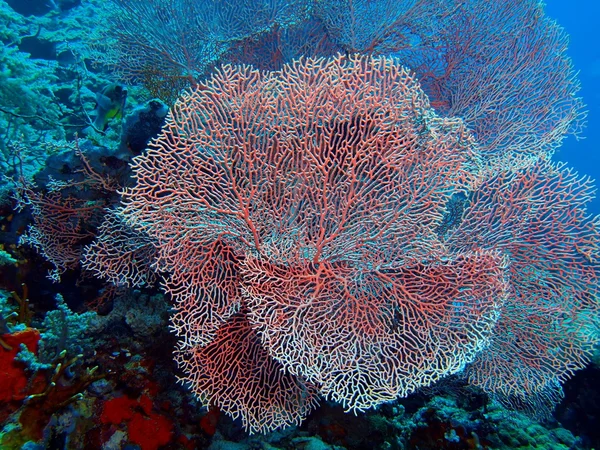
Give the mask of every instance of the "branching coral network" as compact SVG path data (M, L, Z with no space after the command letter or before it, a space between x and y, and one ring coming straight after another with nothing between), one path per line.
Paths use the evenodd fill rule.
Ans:
M223 66L202 86L185 95L172 110L161 136L133 164L136 186L125 190L116 229L108 221L99 242L88 248L86 260L97 273L109 276L125 261L118 253L106 252L125 225L143 236L135 238L156 250L148 264L164 278L163 284L176 306L171 326L181 340L176 356L186 381L205 404L215 405L242 422L250 432L264 432L301 421L316 404L319 395L341 403L349 410L363 410L405 395L454 373L509 402L536 402L560 396L559 383L585 365L598 338L599 220L587 217L585 205L593 193L590 181L534 152L521 158L489 158L463 119L437 115L416 76L392 57L338 56L331 58L303 58L274 72L261 72L248 66Z

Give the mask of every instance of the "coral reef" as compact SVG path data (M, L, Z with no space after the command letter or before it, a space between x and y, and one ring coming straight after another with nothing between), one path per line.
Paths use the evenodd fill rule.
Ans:
M416 449L598 449L598 380L600 221L588 209L595 192L593 182L552 158L567 136L581 136L586 117L576 69L569 57L568 37L537 0L367 0L254 1L138 0L0 0L0 448L5 449Z

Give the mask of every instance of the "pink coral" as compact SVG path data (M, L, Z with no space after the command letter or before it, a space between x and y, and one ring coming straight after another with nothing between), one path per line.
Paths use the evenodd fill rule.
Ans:
M171 327L181 339L176 358L198 398L241 420L252 433L300 422L315 404L317 392L341 403L349 410L362 410L411 392L461 370L471 382L491 392L521 398L553 386L585 363L598 334L584 319L598 316L598 221L587 219L584 206L590 195L589 183L550 163L529 158L498 160L494 166L481 161L474 139L460 119L438 118L413 75L392 59L361 56L340 56L330 59L301 59L277 72L262 73L247 66L224 66L204 85L177 102L160 137L132 164L137 185L124 191L124 209L119 213L128 225L147 235L156 248L155 269L165 274L164 286L176 305Z
M133 162L137 185L125 192L124 216L130 224L147 233L158 244L157 268L167 273L166 288L177 305L172 327L183 340L179 360L200 397L232 414L253 415L249 404L232 404L224 392L210 387L228 380L225 369L207 371L207 359L193 355L205 355L237 309L242 308L270 358L274 358L291 374L316 384L321 393L343 403L348 409L364 409L406 393L461 369L487 341L506 287L503 280L504 259L493 251L447 257L436 231L452 192L469 190L475 181L478 162L472 139L460 120L436 118L412 74L387 58L352 57L302 60L275 73L263 74L250 68L225 66L204 88L194 91L176 106L163 134L147 153ZM230 353L238 359L246 357L241 351Z
M600 304L598 300L600 249L600 218L590 219L584 205L594 196L591 181L560 165L543 160L534 162L528 167L505 168L483 180L473 193L460 227L448 237L447 244L456 251L486 248L500 250L510 258L508 272L510 292L503 306L489 346L477 356L465 373L470 382L491 393L497 393L510 402L527 403L545 402L544 396L551 402L561 395L560 384L577 370L585 367L600 337Z

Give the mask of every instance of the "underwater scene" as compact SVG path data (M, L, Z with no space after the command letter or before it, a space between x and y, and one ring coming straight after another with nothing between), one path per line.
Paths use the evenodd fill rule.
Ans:
M43 449L377 450L600 449L600 203L596 197L600 166L600 43L596 33L600 7L593 1L525 0L0 0L0 450Z

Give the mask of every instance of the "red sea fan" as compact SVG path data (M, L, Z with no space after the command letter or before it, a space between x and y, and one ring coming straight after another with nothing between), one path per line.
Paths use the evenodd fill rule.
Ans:
M460 225L446 240L453 252L486 248L500 250L511 260L508 272L510 289L507 299L500 310L500 316L489 345L466 370L465 375L471 383L514 404L550 404L561 395L560 383L587 364L600 337L600 304L598 300L600 248L600 219L589 217L584 205L592 198L594 189L589 179L581 177L562 165L543 160L533 162L527 167L507 167L487 176L471 195Z
M240 419L248 430L262 432L301 421L315 404L317 393L341 403L349 410L362 410L409 393L461 370L474 385L519 401L555 386L586 362L597 335L598 221L587 218L584 205L590 195L590 185L570 172L534 158L509 159L492 170L478 155L477 145L462 120L436 117L413 74L392 59L357 55L327 59L301 59L277 72L261 72L246 66L225 66L204 85L177 102L160 137L132 164L137 185L124 191L123 221L147 236L156 248L154 268L164 274L164 286L174 302L173 329L181 341L176 357L184 376L200 399Z
M453 193L470 190L477 179L479 161L471 137L460 120L436 118L413 75L390 59L342 55L333 59L303 59L276 72L263 74L249 67L224 67L202 88L191 93L176 105L160 138L133 165L137 186L124 192L124 216L131 225L145 232L158 244L157 268L166 274L165 287L175 302L174 331L182 338L178 359L197 395L235 416L241 414L246 425L255 408L251 403L231 403L232 396L213 386L230 384L226 369L208 370L215 340L225 342L230 321L241 314L261 337L256 342L267 359L274 358L288 374L314 383L322 394L343 403L348 409L361 410L410 392L464 367L486 343L504 296L504 257L495 251L448 256L436 232ZM231 367L246 357L241 350L229 353ZM258 429L270 429L284 424L270 420ZM301 412L288 411L291 423ZM277 383L271 376L264 383Z

